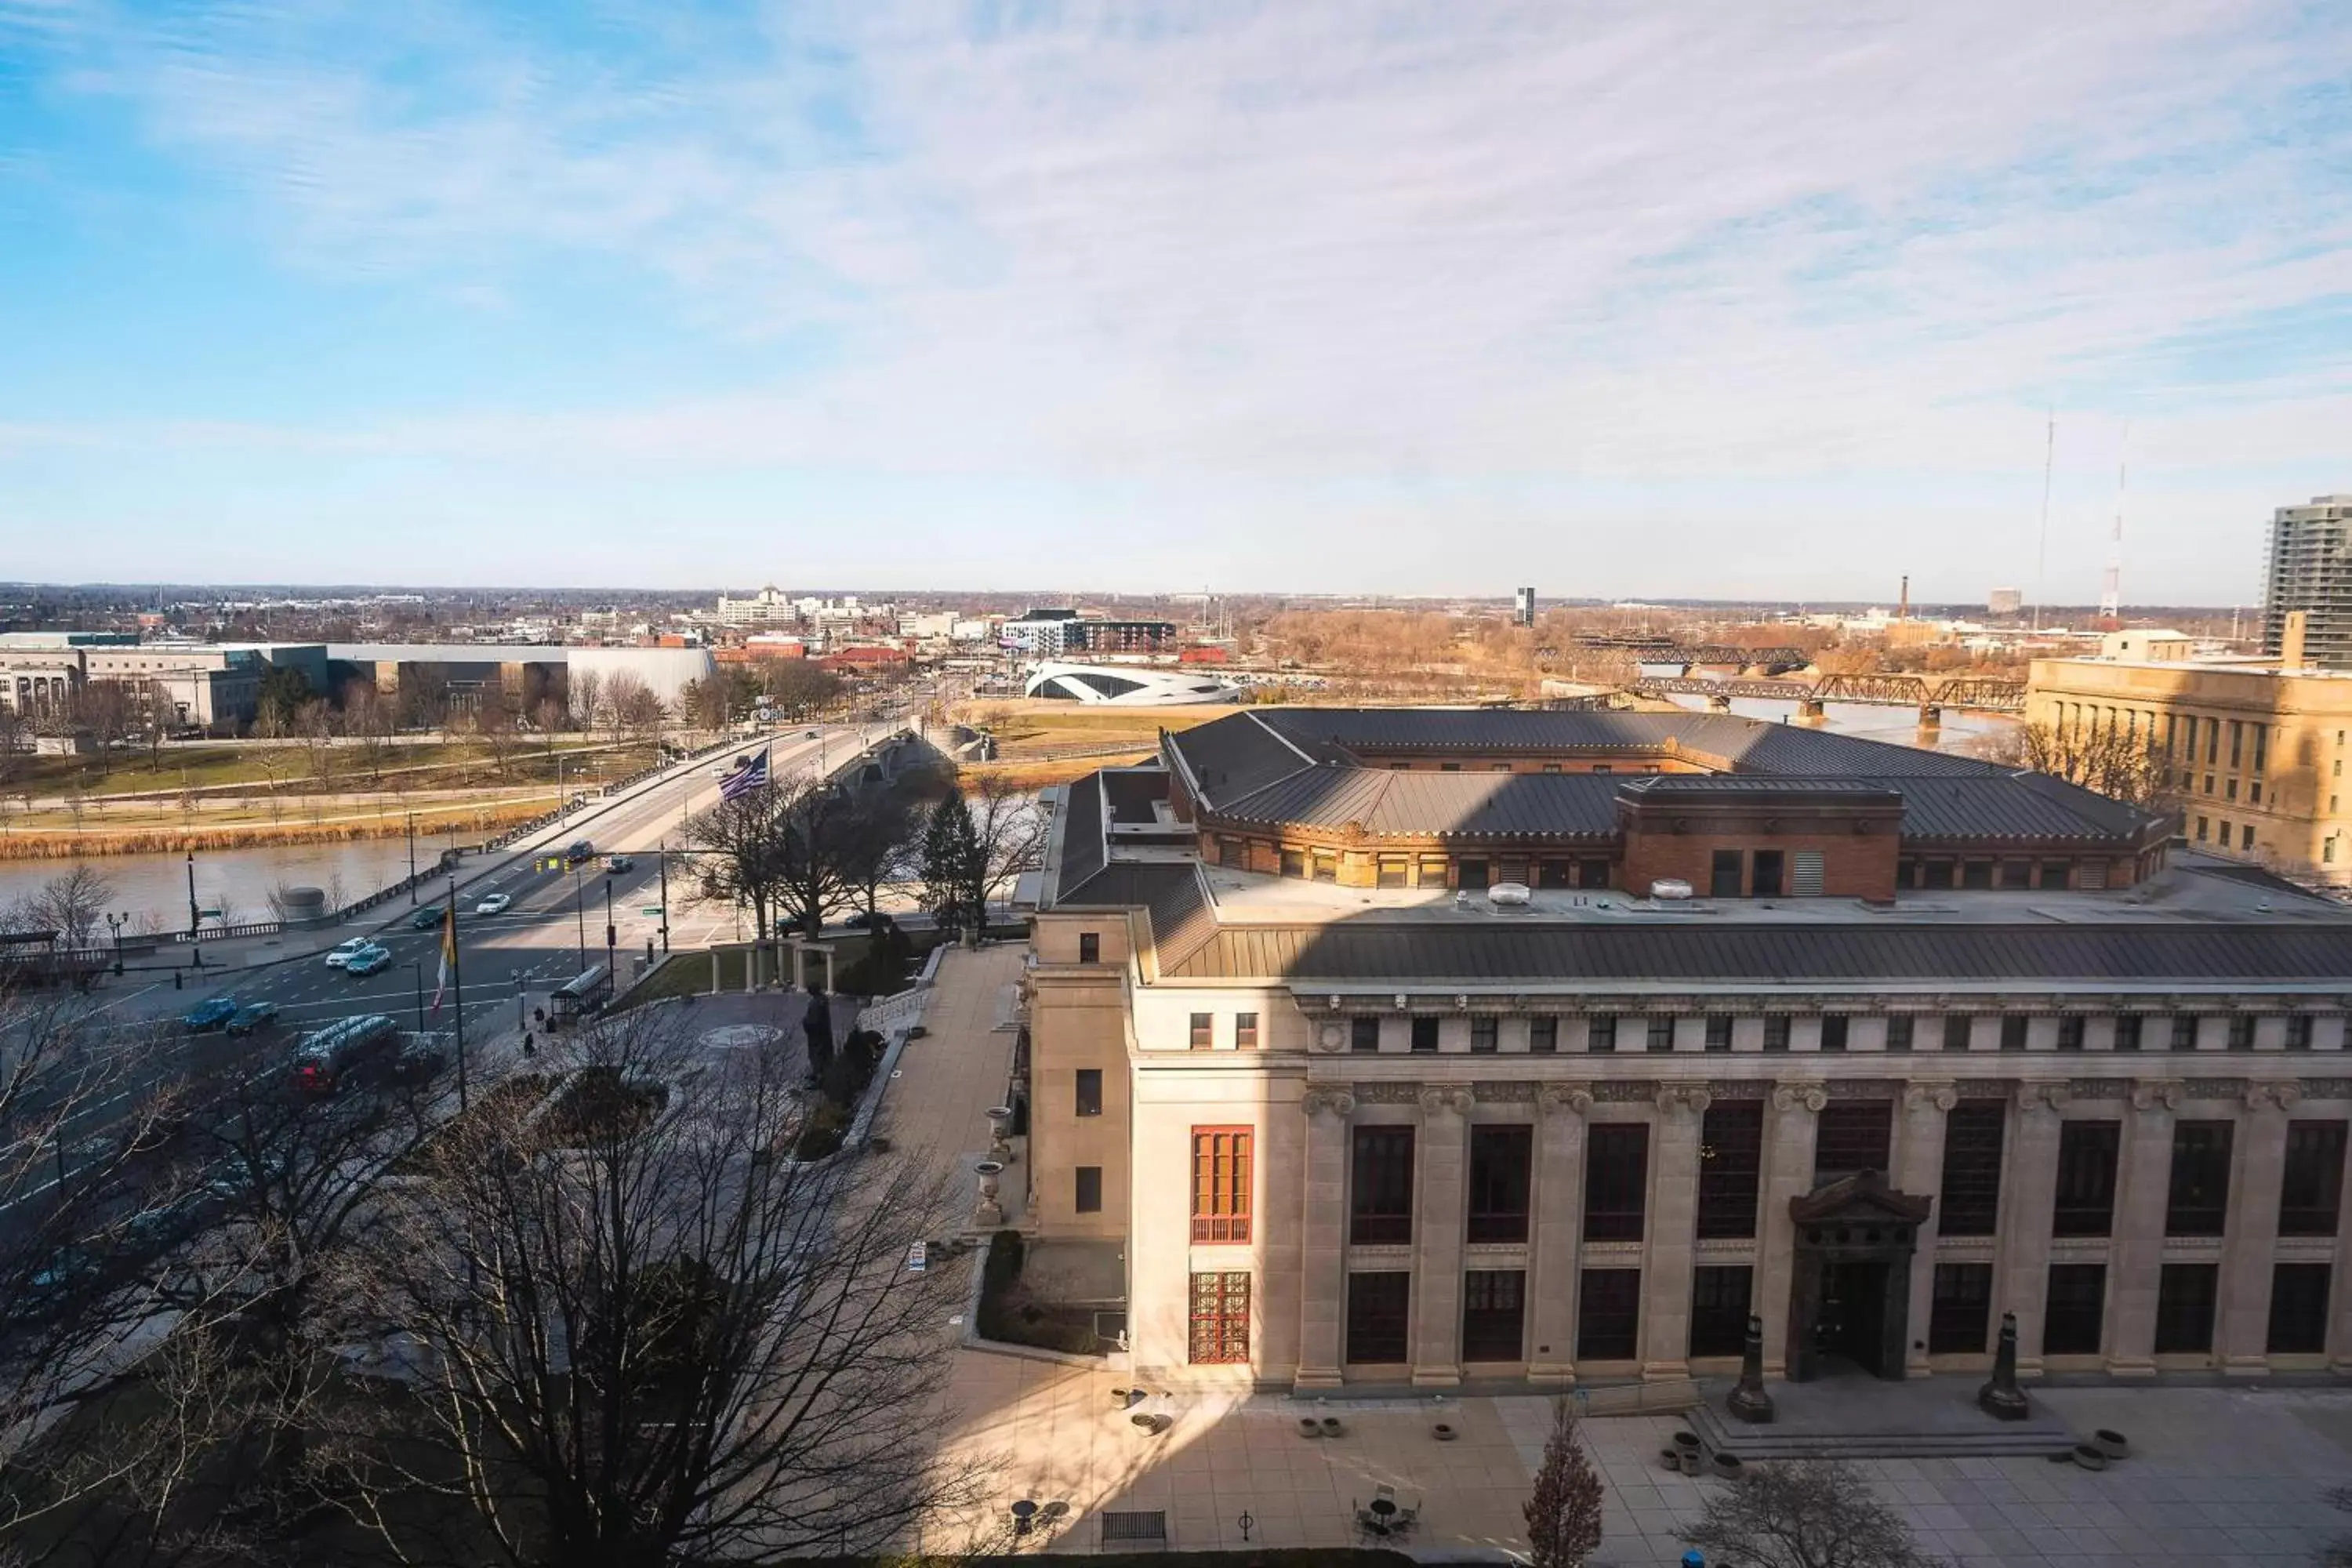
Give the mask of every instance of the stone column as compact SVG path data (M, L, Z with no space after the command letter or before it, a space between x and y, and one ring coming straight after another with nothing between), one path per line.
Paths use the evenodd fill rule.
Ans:
M1329 1389L1341 1385L1349 1204L1348 1181L1354 1096L1343 1088L1318 1086L1307 1088L1300 1103L1308 1121L1305 1167L1301 1257L1300 1350L1294 1387L1300 1390Z
M1940 1194L1948 1113L1958 1102L1957 1086L1951 1081L1913 1081L1904 1090L1893 1184L1909 1195ZM1917 1249L1913 1258L1905 1359L1906 1376L1928 1376L1927 1339L1932 1310L1935 1259L1940 1216L1940 1201L1916 1233Z
M1580 1257L1583 1163L1586 1157L1586 1115L1594 1101L1588 1085L1547 1083L1538 1093L1538 1137L1529 1285L1530 1323L1528 1380L1540 1386L1567 1387L1574 1384L1574 1349Z
M1790 1202L1811 1191L1817 1116L1827 1101L1826 1089L1819 1083L1790 1082L1773 1089L1761 1172L1763 1194L1759 1239L1759 1275L1755 1290L1756 1310L1764 1322L1765 1372L1770 1375L1786 1376L1790 1300L1794 1264L1794 1224L1790 1213Z
M1415 1217L1413 1358L1412 1380L1415 1386L1451 1387L1460 1383L1459 1338L1465 1209L1466 1116L1473 1097L1465 1086L1428 1086L1421 1089L1422 1123L1417 1140L1419 1176Z
M2168 1195L2176 1111L2186 1090L2179 1080L2135 1081L2121 1135L2116 1193L2106 1281L2105 1342L2108 1371L2116 1377L2153 1377L2152 1350Z
M2015 1313L2018 1324L2019 1373L2025 1377L2040 1374L2062 1111L2069 1098L2069 1086L2063 1080L2033 1080L2019 1084L2012 1149L2006 1161L1999 1230L2000 1248L1996 1281L1996 1307Z
M1692 1302L1696 1194L1699 1174L1698 1151L1703 1115L1712 1100L1709 1091L1701 1084L1663 1083L1656 1089L1657 1116L1649 1184L1649 1218L1641 1327L1644 1380L1686 1377L1690 1310Z
M2238 1120L2232 1141L2231 1177L2220 1277L2215 1348L2225 1375L2249 1377L2268 1376L2267 1347L2270 1307L2288 1122L2303 1091L2298 1080L2250 1083L2245 1095L2247 1112Z

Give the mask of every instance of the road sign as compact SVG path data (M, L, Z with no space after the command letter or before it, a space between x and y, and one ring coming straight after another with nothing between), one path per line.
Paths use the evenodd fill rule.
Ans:
M641 906L641 915L647 917L659 917L663 911L663 906L657 905Z
M217 919L223 918L223 910L218 908L205 908L198 910L200 918Z

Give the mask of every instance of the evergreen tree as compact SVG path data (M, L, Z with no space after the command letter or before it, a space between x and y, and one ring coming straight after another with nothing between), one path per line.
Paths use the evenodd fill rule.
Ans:
M967 889L972 879L971 868L980 850L970 812L960 792L950 792L933 810L923 839L920 873L925 907L934 915L942 932L959 931L968 922Z
M1534 1483L1534 1492L1523 1510L1528 1526L1532 1568L1580 1568L1602 1542L1602 1485L1579 1438L1576 1417L1569 1399L1557 1397L1553 1404L1553 1424Z

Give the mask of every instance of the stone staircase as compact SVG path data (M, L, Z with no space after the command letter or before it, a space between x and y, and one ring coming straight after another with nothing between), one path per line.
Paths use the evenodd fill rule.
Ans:
M1752 1426L1724 1414L1721 1389L1709 1389L1707 1398L1688 1413L1690 1426L1710 1453L1725 1452L1745 1462L1798 1458L1838 1459L2000 1458L2064 1454L2079 1440L2066 1424L2038 1405L2024 1422L1998 1422L1974 1407L1973 1384L1960 1379L1927 1379L1900 1383L1844 1379L1818 1384L1770 1385L1780 1417L1770 1425Z

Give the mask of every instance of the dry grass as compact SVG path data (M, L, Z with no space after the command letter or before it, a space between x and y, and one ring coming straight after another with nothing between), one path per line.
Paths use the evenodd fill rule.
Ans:
M263 819L190 828L160 824L151 826L75 830L27 826L24 819L12 820L0 834L0 860L80 858L84 857L343 842L404 836L408 826L404 814L314 823L298 818L274 823ZM417 813L416 828L420 837L457 828L470 834L496 832L544 813L552 801L542 799Z

